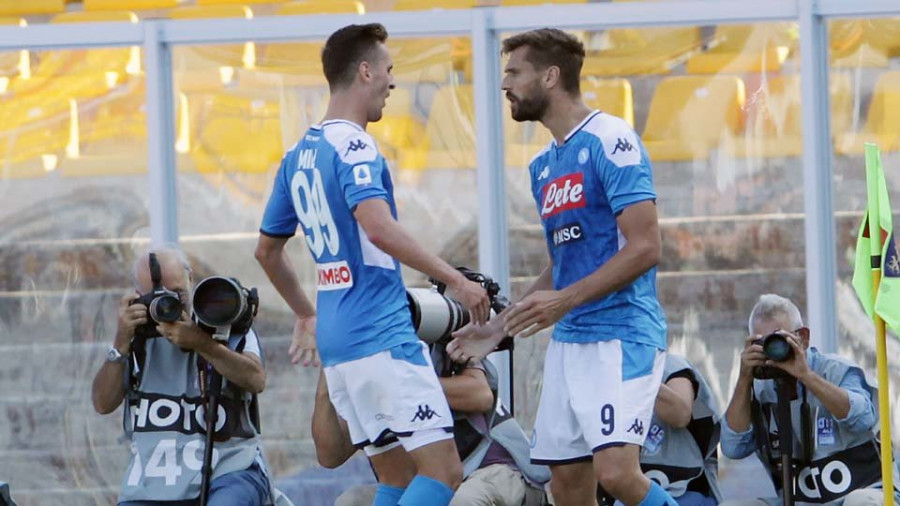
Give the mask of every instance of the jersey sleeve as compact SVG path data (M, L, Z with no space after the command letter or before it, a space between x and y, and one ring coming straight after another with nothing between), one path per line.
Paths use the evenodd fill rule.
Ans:
M388 199L388 192L385 187L383 177L386 170L386 162L377 149L372 138L363 132L359 132L345 138L337 147L337 175L343 194L348 206L352 211L359 203L372 198Z
M597 154L596 170L603 184L610 207L616 216L630 205L647 200L655 200L657 196L653 186L652 173L648 158L644 155L643 148L636 134L625 122L621 120L621 124L604 132L600 138L602 147Z
M283 160L275 179L272 193L266 206L260 229L261 233L268 236L285 238L292 237L295 233L299 222L290 192L290 182L288 178L288 161L291 157L286 155Z

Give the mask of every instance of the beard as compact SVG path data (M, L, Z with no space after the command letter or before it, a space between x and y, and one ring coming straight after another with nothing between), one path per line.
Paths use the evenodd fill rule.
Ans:
M518 122L533 121L540 121L545 114L549 104L549 101L545 95L539 91L533 91L530 96L518 97L508 92L507 97L510 101L511 112L513 120Z

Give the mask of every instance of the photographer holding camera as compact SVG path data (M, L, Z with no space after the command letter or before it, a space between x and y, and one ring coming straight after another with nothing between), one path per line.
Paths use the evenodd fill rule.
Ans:
M831 503L849 506L882 504L881 478L877 422L876 387L869 382L860 367L838 356L822 353L809 346L810 330L804 326L799 310L791 301L774 294L761 295L749 316L750 336L745 341L741 357L740 373L733 396L725 414L721 439L724 455L738 460L755 452L771 476L776 490L783 494L783 475L788 474L795 481L791 491L798 502L820 504ZM776 382L786 382L790 393L790 420L794 445L786 454L799 455L788 473L782 468L779 437ZM760 500L752 500L751 504L765 504ZM732 505L749 501L727 501Z
M125 474L118 501L119 506L170 505L194 505L201 494L206 432L203 378L214 368L224 379L219 397L212 455L213 469L208 503L216 505L261 505L269 503L270 487L266 464L262 455L258 427L253 411L255 395L263 391L266 379L258 338L249 326L244 333L232 332L226 343L215 339L189 317L192 301L192 279L190 266L182 252L174 249L159 249L145 253L136 260L134 271L137 293L125 294L120 303L116 336L105 361L95 377L92 388L92 399L95 410L101 414L110 414L124 401L124 428L131 441L132 461Z

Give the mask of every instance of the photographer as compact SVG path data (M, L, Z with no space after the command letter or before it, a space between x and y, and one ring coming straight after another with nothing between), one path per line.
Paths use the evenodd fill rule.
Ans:
M533 465L529 463L529 443L524 433L508 411L497 401L497 375L488 361L467 368L450 362L443 345L437 344L432 349L432 360L454 417L455 444L464 468L464 477L451 502L451 506L505 505L540 504L542 485L549 480L549 471L546 467ZM325 377L323 373L319 378L312 424L312 431L319 463L325 467L334 468L341 465L355 453L356 449L351 443L345 422L339 418L328 397ZM372 504L376 489L374 484L357 486L345 492L336 502L336 506L359 506ZM380 483L402 488L416 474L413 466L389 468L378 477ZM386 452L399 444L393 437L390 443L380 448Z
M213 471L209 500L211 505L263 505L269 502L270 487L257 429L250 412L254 396L264 390L266 378L258 339L252 330L242 335L231 335L226 345L217 341L190 319L192 278L190 265L179 250L161 249L144 253L136 261L134 271L137 293L126 294L120 301L117 332L106 359L93 381L92 399L95 410L101 414L110 414L124 401L124 428L131 441L133 459L125 475L118 501L120 506L196 504L200 493L206 430L200 367L206 362L223 376L213 451ZM181 318L171 323L158 323L150 315L146 293L156 297L151 263L158 263L161 287L175 295L180 303L174 305L174 311L181 310Z
M776 381L769 379L780 372L789 381L793 398L790 402L795 457L807 453L807 458L794 459L794 496L797 502L844 504L848 506L867 504L882 504L881 478L877 421L876 388L868 382L862 369L841 357L823 354L809 347L810 331L803 324L799 310L791 301L774 294L761 295L749 316L750 337L745 340L738 382L726 412L722 432L723 453L730 458L739 459L755 453L770 474L776 490L782 494L781 456L778 433ZM773 351L765 352L762 344L777 332L788 343L781 361L772 360ZM808 401L810 417L801 416L801 402ZM809 441L812 448L804 448L803 441ZM804 430L803 418L809 419Z
M653 417L641 453L641 469L645 476L655 481L673 497L680 506L713 506L722 499L718 484L718 462L716 450L720 439L720 412L709 386L700 371L684 357L668 353L666 357L662 383L656 398ZM601 504L614 504L614 499L599 487L597 500Z

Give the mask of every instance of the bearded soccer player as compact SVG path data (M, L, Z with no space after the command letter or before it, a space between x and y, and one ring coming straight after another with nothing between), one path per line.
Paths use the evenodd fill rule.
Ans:
M503 52L509 56L502 85L515 121L539 121L552 133L553 141L536 155L529 166L533 194L544 229L551 260L524 297L486 327L467 327L457 333L450 356L462 361L488 354L505 335L526 337L555 324L545 360L543 387L533 435L532 462L551 466L551 489L557 505L594 505L597 482L624 505L676 504L662 488L640 473L640 450L649 427L665 361L666 322L656 291L656 265L660 256L660 238L650 162L634 130L623 119L589 108L580 96L580 73L586 50L576 38L557 29L540 29L516 35L503 41Z

